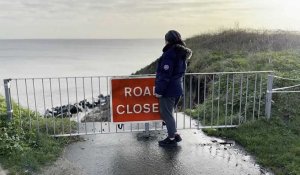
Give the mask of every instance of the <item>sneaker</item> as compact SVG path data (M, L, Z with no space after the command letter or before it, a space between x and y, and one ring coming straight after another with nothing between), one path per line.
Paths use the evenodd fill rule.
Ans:
M166 147L176 147L177 145L177 143L175 139L173 140L171 140L168 136L167 138L158 142L159 144L159 146Z
M175 141L178 142L182 141L182 139L180 135L179 134L175 134Z

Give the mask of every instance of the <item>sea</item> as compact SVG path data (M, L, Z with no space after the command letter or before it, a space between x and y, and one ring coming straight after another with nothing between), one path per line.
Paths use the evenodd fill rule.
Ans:
M42 81L38 79L33 82L30 78L48 78L71 77L110 76L129 75L146 66L157 59L162 53L162 48L164 44L164 40L160 39L15 39L11 40L0 40L0 94L4 95L4 89L3 80L11 78L20 80L17 82L12 82L12 99L16 102L31 109L38 108L40 112L45 108L49 108L68 103L70 99L74 103L83 99L87 96L91 99L92 95L97 97L101 92L92 94L92 91L99 91L96 86L91 89L91 83L101 83L101 87L105 86L109 83L102 79L98 82L97 78L92 79L90 84L88 78L81 82L81 79L77 79L77 87L74 86L74 79L67 80L69 87L66 87L66 82L62 79L52 79L52 89L50 89L50 83L48 79ZM86 92L81 92L81 97L75 98L75 90L88 91ZM68 94L68 100L66 94L68 89L73 94ZM24 78L29 78L27 82L24 82ZM46 104L42 104L46 101Z

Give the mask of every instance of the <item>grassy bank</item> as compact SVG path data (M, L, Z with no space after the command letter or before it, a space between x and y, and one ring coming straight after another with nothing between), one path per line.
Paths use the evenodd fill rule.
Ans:
M245 103L245 98L258 100L258 98L252 98L256 95L254 89L255 75L251 75L247 78L245 76L229 77L230 83L234 78L237 80L235 86L229 85L228 88L229 91L239 92L239 80L244 86L241 104L239 105L240 94L236 93L234 97L234 102L232 108L232 112L225 114L225 95L217 96L217 92L213 85L217 88L220 83L220 92L226 92L226 76L218 77L200 77L200 80L193 81L199 77L193 77L192 82L192 87L197 87L198 81L200 81L200 88L205 83L207 86L207 91L195 88L189 93L189 83L185 83L186 89L186 94L192 94L192 100L194 105L188 106L187 113L196 119L199 119L202 124L218 124L215 122L239 124L239 110L240 106L248 112L243 113L242 125L236 129L205 130L210 135L227 137L237 141L256 157L258 162L262 165L271 169L277 174L300 174L299 150L300 146L300 110L298 106L300 102L300 93L286 94L273 94L272 103L272 119L268 122L264 116L264 101L266 93L264 88L261 98L263 100L261 104L262 110L257 112L258 107L254 108L251 102ZM193 55L188 64L188 72L228 72L251 71L274 71L275 75L288 78L300 79L300 33L281 31L264 31L236 29L234 30L227 30L215 33L204 34L187 39L186 42L187 46L193 50ZM279 79L274 79L274 88L289 86L299 84L300 81L294 81ZM138 74L154 73L157 62L156 61L136 72ZM212 118L201 115L206 112L210 116L216 116L216 111L212 111L211 104L215 104L220 103L220 114L218 119L210 120ZM197 104L197 94L202 94L206 93L206 99ZM245 95L245 89L246 79L249 79L249 93ZM299 91L299 86L290 90ZM266 87L266 81L262 83L262 87ZM186 102L191 99L187 95Z
M206 129L205 131L208 135L213 136L225 137L231 139L235 140L241 145L250 153L256 157L256 160L259 164L269 168L276 174L289 175L296 175L300 174L300 121L299 117L285 122L279 118L273 118L269 121L263 119L252 122L246 123L235 129L220 129L216 130L212 129Z
M13 122L8 122L6 112L6 106L4 98L0 95L0 163L4 169L8 170L10 174L31 174L34 172L38 172L42 166L49 164L58 158L64 148L64 146L72 141L70 138L55 138L50 136L46 134L46 128L50 129L51 131L51 127L46 127L45 123L50 123L52 120L42 118L38 115L36 115L31 111L29 111L20 107L20 110L22 114L21 117L14 114L14 118ZM30 117L31 117L32 126L30 127L28 122ZM37 132L37 123L39 123L40 132ZM15 111L19 110L18 106L14 104ZM66 121L59 121L62 122L68 122ZM20 118L22 118L22 123L20 119ZM39 119L39 122L36 121ZM59 131L59 127L57 130Z
M299 78L300 62L300 34L281 31L277 32L267 32L236 30L238 31L230 30L215 34L209 34L195 37L186 41L195 52L193 59L190 64L189 72L210 72L233 71L257 71L270 70L274 71L275 75L290 78ZM300 102L300 93L295 93L291 94L273 94L272 103L272 118L269 122L263 116L258 120L246 122L236 129L230 129L208 130L207 134L211 135L230 138L235 140L256 157L257 161L262 165L269 168L276 174L300 174L300 158L299 153L300 149L300 111L298 105ZM291 81L279 79L274 79L274 88L289 86L299 84L299 81ZM197 118L197 113L201 112L206 104L201 104L193 109L192 117ZM221 81L221 91L225 89L225 85ZM220 115L221 120L225 120L226 116ZM250 99L254 96L251 93L247 95ZM248 111L252 111L251 106L247 106ZM299 90L299 88L295 88L291 90ZM225 102L221 99L221 104ZM237 112L238 107L234 107ZM263 100L265 94L263 92ZM252 82L250 77L249 82Z

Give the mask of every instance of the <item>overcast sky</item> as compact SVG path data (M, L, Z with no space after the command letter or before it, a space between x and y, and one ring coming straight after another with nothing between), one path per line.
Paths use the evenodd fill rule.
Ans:
M235 27L237 23L242 28L272 29L296 30L300 31L300 1L296 0L0 0L0 39L11 38L161 38L170 29L175 29L182 33L184 38L205 32L216 31L221 28Z

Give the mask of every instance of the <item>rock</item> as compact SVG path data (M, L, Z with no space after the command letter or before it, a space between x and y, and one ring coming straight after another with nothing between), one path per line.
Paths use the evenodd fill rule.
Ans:
M225 141L226 142L221 142L218 144L224 145L228 145L232 146L234 143L233 142Z
M110 111L107 109L99 109L98 107L96 108L95 108L90 112L85 115L81 120L81 122L107 122L110 117Z

